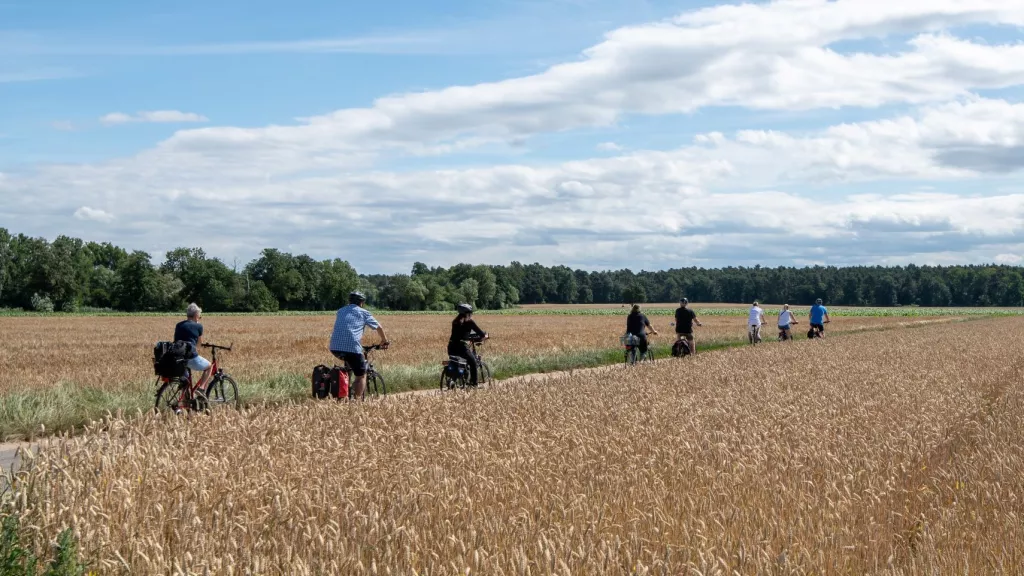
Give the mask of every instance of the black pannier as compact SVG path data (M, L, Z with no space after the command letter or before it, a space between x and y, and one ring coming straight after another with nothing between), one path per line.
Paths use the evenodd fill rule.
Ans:
M153 357L154 371L157 376L168 378L176 378L184 375L188 361L195 355L194 348L190 343L181 341L177 342L162 341L155 344Z

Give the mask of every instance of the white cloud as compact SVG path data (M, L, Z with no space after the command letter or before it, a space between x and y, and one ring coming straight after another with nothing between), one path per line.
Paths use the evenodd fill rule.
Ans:
M74 217L79 220L88 221L93 221L107 223L112 222L115 218L113 215L101 209L96 209L86 206L82 206L74 212Z
M623 150L621 146L614 142L604 142L597 145L597 150L605 152L615 152Z
M295 125L258 128L214 127L185 130L134 157L93 165L47 167L0 183L6 201L0 216L41 228L55 224L38 210L39 201L84 220L97 216L81 204L118 207L117 225L107 227L126 245L174 247L185 221L204 231L203 242L214 254L250 256L262 246L353 258L362 270L402 270L415 258L431 262L532 260L586 266L666 266L686 263L896 261L902 258L989 258L1014 253L1024 221L1024 186L1012 179L1008 191L965 196L962 183L1012 175L1024 164L1024 104L976 97L973 90L1024 85L1024 44L997 45L954 38L947 30L972 23L1024 25L1024 4L1015 0L935 0L930 2L792 0L711 8L687 13L673 20L615 30L576 60L551 67L540 74L496 82L380 98L371 106L302 119ZM532 135L615 123L622 115L686 113L713 105L788 111L845 107L871 108L889 104L910 105L910 111L888 118L789 132L762 130L756 125L737 132L712 131L675 150L638 152L570 162L480 166L456 170L376 170L378 160L397 153L437 157L478 147L521 146ZM836 42L879 38L897 42L890 53L852 53L832 49ZM206 120L181 111L106 115L106 122ZM870 197L831 190L830 185L878 182ZM915 193L923 179L934 189ZM616 152L608 141L599 150Z
M195 123L209 121L206 117L195 113L191 113L172 110L161 110L159 111L146 111L138 112L133 115L117 112L107 114L100 118L100 122L104 124L111 125L130 123Z

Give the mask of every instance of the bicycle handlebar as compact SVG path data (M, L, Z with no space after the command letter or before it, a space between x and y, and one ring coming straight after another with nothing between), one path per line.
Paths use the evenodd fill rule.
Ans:
M367 346L362 346L363 350L364 350L364 354L376 350L383 350L387 348L384 344L377 344L373 345Z
M218 350L231 351L233 348L233 343L227 347L209 343L203 343L200 347L207 348Z

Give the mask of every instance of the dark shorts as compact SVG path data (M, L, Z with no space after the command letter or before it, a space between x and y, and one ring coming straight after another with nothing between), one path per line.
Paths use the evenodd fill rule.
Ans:
M782 325L778 326L779 330L788 331L792 330L791 329L791 325L787 325L789 324L785 325Z
M331 351L336 358L343 361L351 370L354 376L358 377L366 374L367 367L365 357L360 353L356 353L335 351Z
M825 328L823 324L819 324L813 323L809 325L812 327L810 328L815 328L819 330L822 334L825 330Z
M694 340L694 334L691 330L690 332L676 332L677 336L681 336L687 340Z

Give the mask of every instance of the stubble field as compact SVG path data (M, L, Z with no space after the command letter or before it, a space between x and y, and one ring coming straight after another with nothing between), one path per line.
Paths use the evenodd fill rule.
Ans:
M1024 564L1020 518L1024 510L1024 365L1017 350L1024 328L1017 319L997 319L847 335L819 342L737 348L635 368L611 367L464 394L407 396L360 404L307 404L219 413L209 417L117 420L44 450L19 477L4 506L18 516L32 548L44 551L60 529L71 526L86 557L100 573L437 574L921 574L1012 573Z

